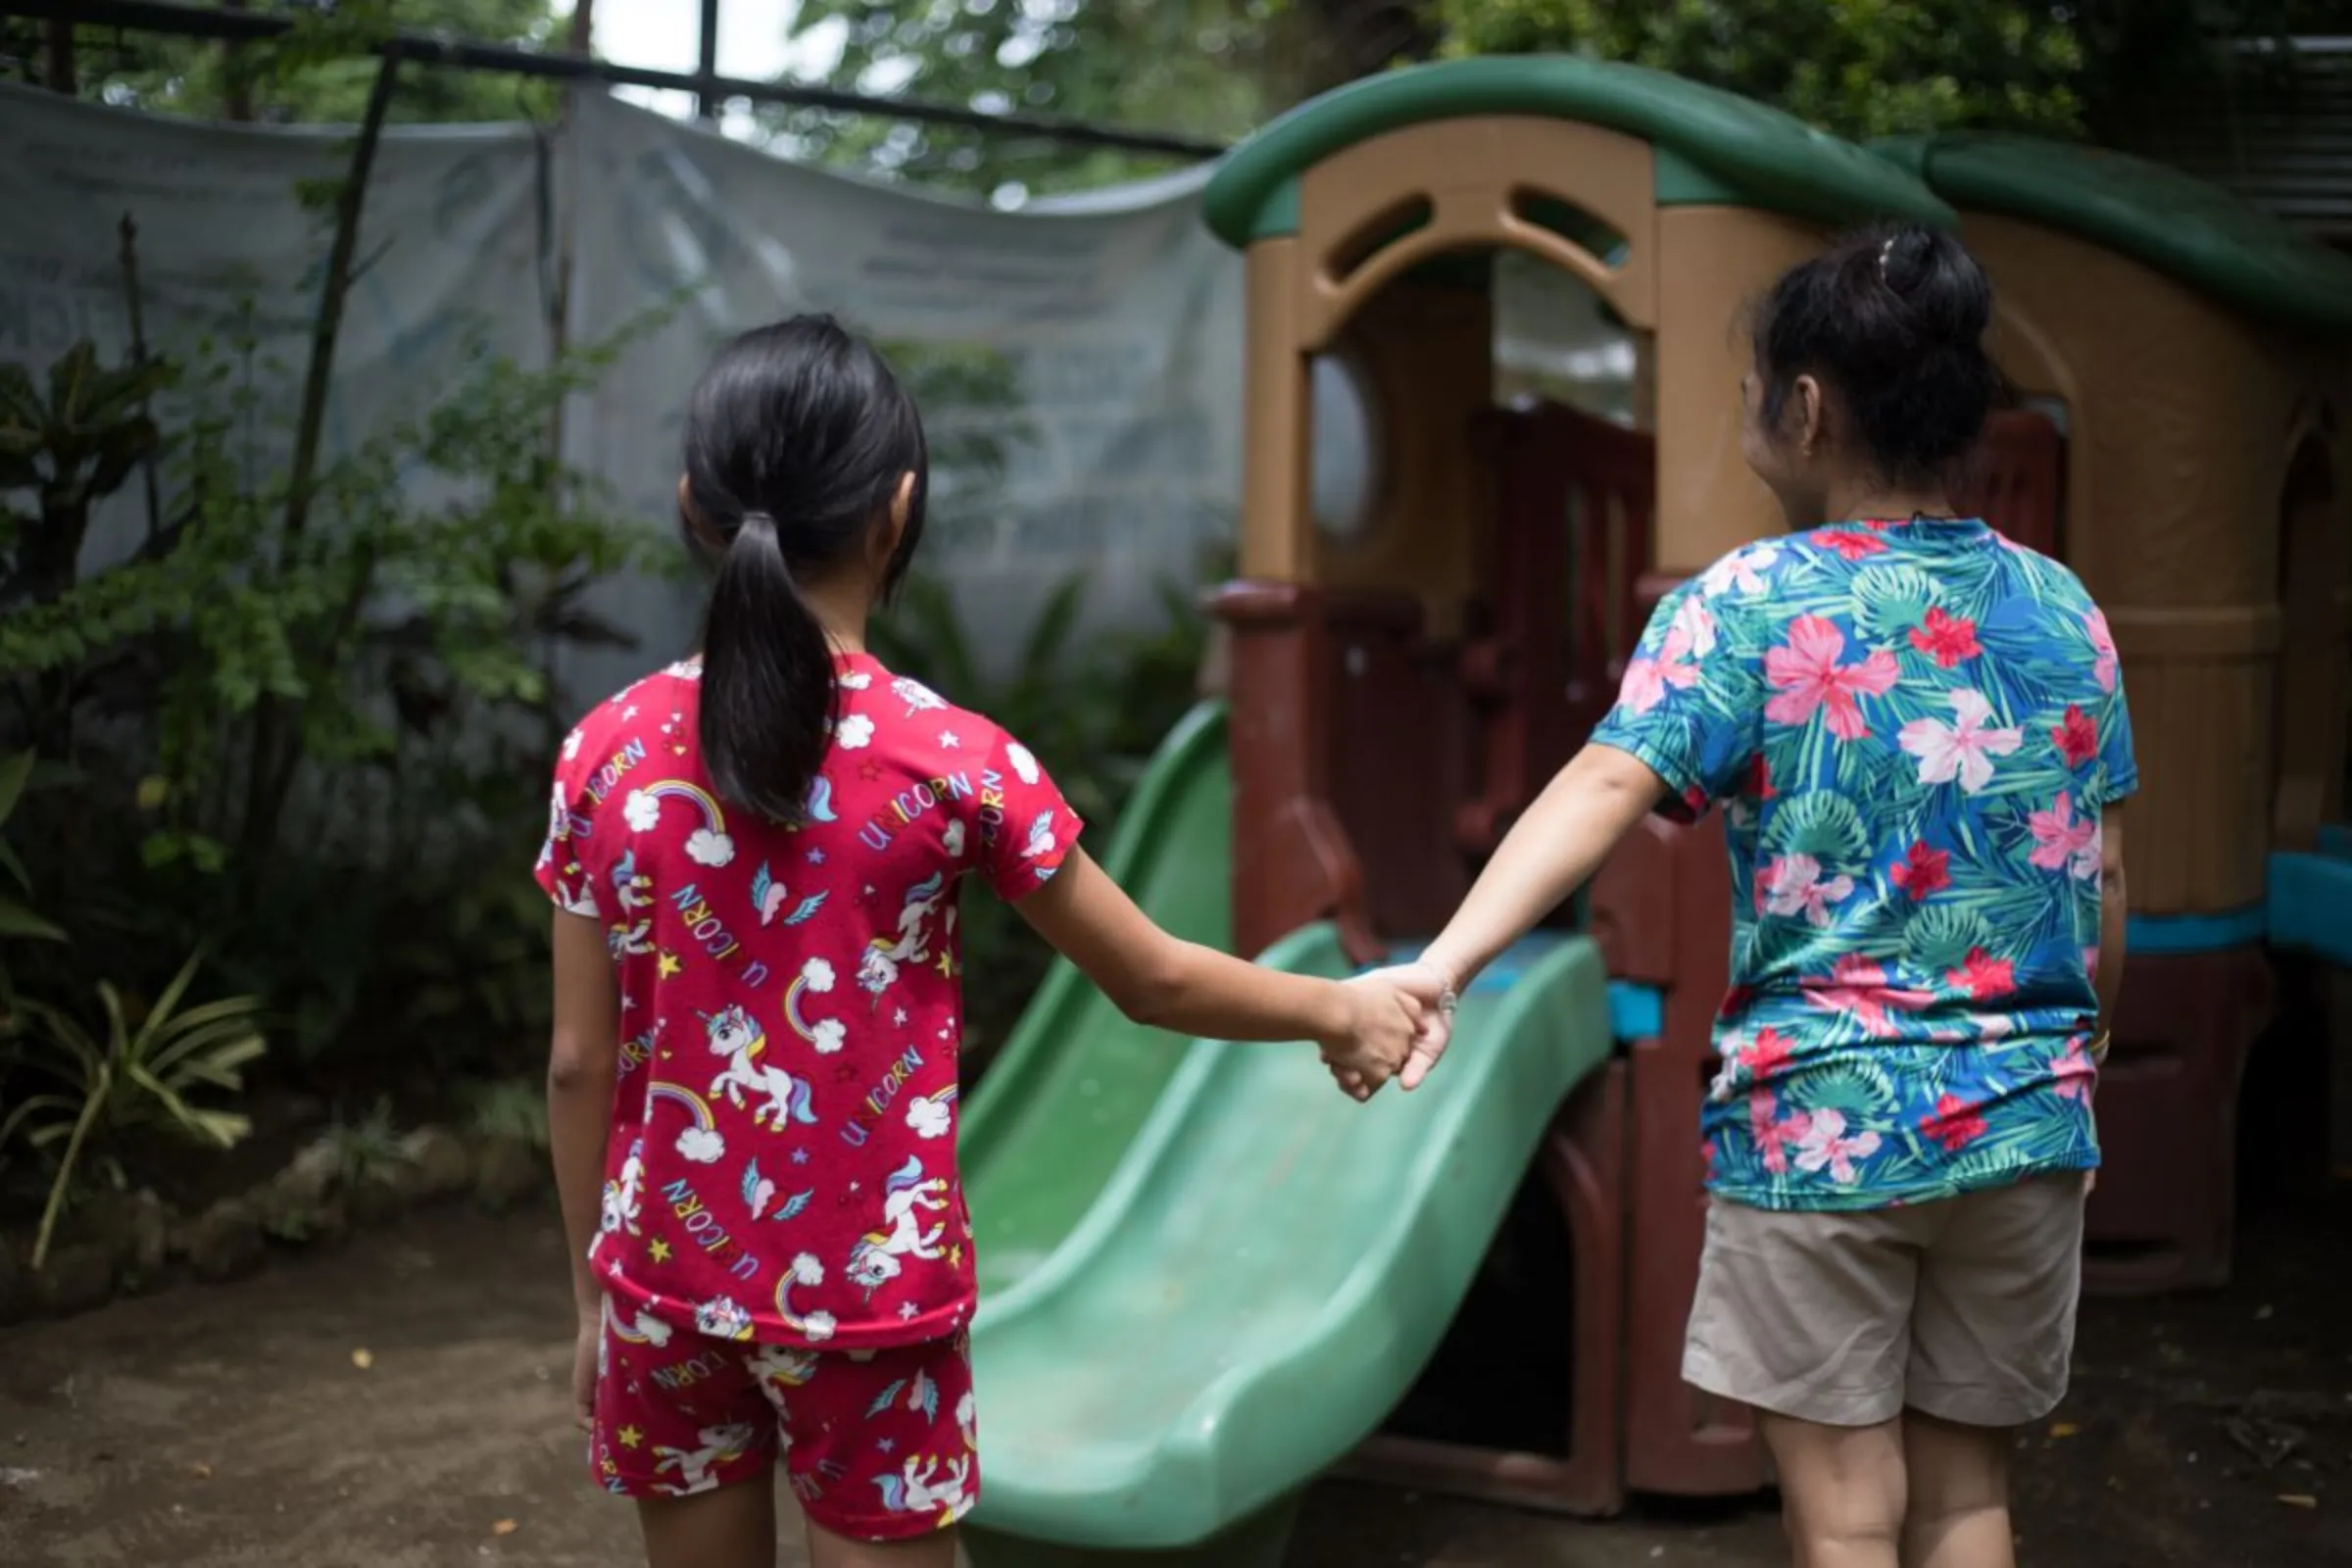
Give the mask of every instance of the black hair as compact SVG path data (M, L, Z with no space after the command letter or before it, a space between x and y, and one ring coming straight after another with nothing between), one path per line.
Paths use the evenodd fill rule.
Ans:
M826 751L839 703L832 648L798 584L855 558L887 516L905 474L914 475L909 512L880 586L885 597L899 585L920 540L927 486L927 449L918 411L877 352L826 315L804 315L747 332L721 349L696 385L689 403L683 443L688 533L719 556L704 624L699 731L705 764L720 796L780 820L797 820Z
M1914 225L1857 232L1785 273L1758 304L1753 320L1753 343L1767 425L1777 427L1795 377L1809 372L1836 390L1880 478L1892 482L1936 481L1973 447L2005 384L1981 342L1992 312L1992 289L1979 264L1956 238L1939 230Z

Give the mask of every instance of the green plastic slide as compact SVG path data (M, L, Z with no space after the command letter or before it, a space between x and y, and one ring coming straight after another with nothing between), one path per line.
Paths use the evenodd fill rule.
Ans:
M1184 1042L1130 1022L1066 960L1056 960L961 1116L958 1153L975 1231L982 1296L1002 1292L1040 1264L1070 1232L1105 1184L1184 1057ZM1159 925L1179 936L1223 950L1231 947L1231 786L1224 705L1206 702L1194 709L1164 739L1135 790L1102 861L1106 870Z
M1089 1206L1069 1236L1011 1289L985 1296L974 1329L983 1494L965 1540L978 1568L1152 1561L1239 1568L1277 1563L1302 1487L1371 1434L1407 1390L1441 1340L1559 1103L1611 1049L1604 967L1589 939L1544 935L1513 949L1462 999L1453 1045L1440 1072L1416 1095L1388 1092L1361 1107L1341 1097L1308 1048L1195 1042L1098 1197L1092 1192L1098 1134L1031 1116L1019 1146L997 1151L1000 1184L1054 1181L1076 1144ZM1332 928L1315 925L1278 943L1263 961L1335 978L1350 971Z

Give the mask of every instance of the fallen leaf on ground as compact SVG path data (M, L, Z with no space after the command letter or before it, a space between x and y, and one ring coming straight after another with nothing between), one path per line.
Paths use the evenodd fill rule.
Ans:
M506 1537L514 1534L519 1528L517 1521L510 1518L497 1520L492 1526L490 1534L494 1537Z
M372 1366L373 1358L371 1351L364 1348L353 1349L351 1357L352 1363L357 1369L366 1370Z
M214 1467L208 1462L199 1461L192 1464L190 1468L192 1474L195 1479L208 1480L214 1476Z
M2285 1505L2309 1510L2318 1508L2318 1498L2310 1494L2284 1494L2278 1495L2277 1500Z
M2053 1439L2063 1439L2077 1436L2081 1428L2075 1422L2053 1422L2048 1430L2048 1435Z

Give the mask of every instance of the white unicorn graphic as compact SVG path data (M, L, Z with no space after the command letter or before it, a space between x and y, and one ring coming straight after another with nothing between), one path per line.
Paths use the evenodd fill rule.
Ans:
M727 1463L742 1456L754 1436L754 1428L745 1423L703 1428L697 1435L702 1446L694 1450L656 1446L657 1473L675 1470L679 1479L675 1485L663 1488L673 1495L689 1495L711 1490L717 1483L710 1473L712 1465Z
M775 1345L763 1345L746 1360L748 1367L773 1395L787 1389L799 1388L808 1383L816 1369L818 1357L814 1351Z
M640 1234L638 1220L641 1212L640 1188L644 1173L642 1138L632 1141L617 1180L605 1184L601 1212L601 1233L610 1235L624 1230L632 1236Z
M858 985L869 992L877 1007L880 995L897 980L901 963L923 963L930 958L930 935L925 925L944 900L948 888L944 872L937 872L906 890L898 921L898 937L873 937L861 956L858 976Z
M846 1269L850 1279L863 1288L869 1299L878 1287L902 1273L901 1256L931 1261L944 1255L937 1245L945 1228L944 1223L923 1228L923 1214L943 1212L950 1207L945 1179L925 1179L919 1157L913 1155L887 1180L884 1216L887 1228L866 1233L854 1248Z
M808 1084L776 1065L760 1065L755 1060L766 1050L766 1035L740 1004L731 1004L717 1013L700 1013L706 1026L708 1047L713 1055L729 1058L727 1067L711 1079L708 1093L714 1098L723 1094L732 1106L743 1108L745 1092L766 1095L768 1102L753 1107L754 1126L772 1125L775 1130L784 1130L788 1120L810 1125L814 1120Z
M611 876L619 909L632 911L650 906L652 900L652 878L637 871L634 852L633 848L624 851L614 864Z
M943 1524L955 1522L968 1512L973 1502L966 1494L972 1462L968 1454L946 1462L935 1456L910 1455L903 1461L902 1473L875 1478L875 1484L882 1490L884 1506L891 1512L931 1513L939 1515Z

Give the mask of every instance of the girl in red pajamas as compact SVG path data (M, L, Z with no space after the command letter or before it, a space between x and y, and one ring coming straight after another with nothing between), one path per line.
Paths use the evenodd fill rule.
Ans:
M1077 846L1081 825L1032 753L999 727L886 668L865 650L868 612L904 576L923 533L927 457L918 413L878 355L826 318L804 317L746 334L722 350L692 395L677 498L688 540L717 563L700 657L649 676L596 708L564 743L538 877L556 903L550 1118L581 1317L574 1393L600 1485L638 1500L652 1568L767 1568L774 1560L773 1470L780 1460L802 1503L816 1567L953 1564L953 1529L980 1491L966 1334L975 1298L972 1242L956 1161L960 1007L957 883L979 875L1129 1014L1188 1036L1314 1041L1359 1093L1378 1086L1409 1054L1420 1004L1379 976L1342 984L1265 971L1160 932Z

